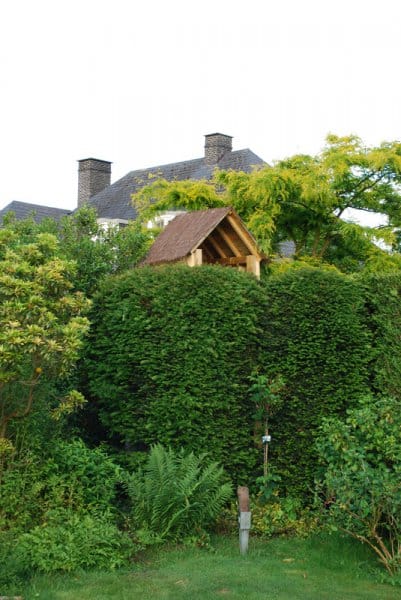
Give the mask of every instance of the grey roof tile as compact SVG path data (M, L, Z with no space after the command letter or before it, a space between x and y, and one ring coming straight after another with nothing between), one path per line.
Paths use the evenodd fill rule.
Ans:
M122 219L131 220L137 217L136 211L132 205L131 196L143 186L151 181L150 176L160 177L169 181L191 179L211 179L215 167L227 170L231 169L240 171L250 172L254 166L263 165L264 161L249 149L244 149L227 153L216 165L208 165L203 158L195 159L132 171L120 179L89 199L88 204L97 208L98 218Z
M70 210L63 209L34 204L26 202L17 201L13 201L0 210L0 224L2 223L4 216L10 212L13 212L17 220L21 220L30 216L32 216L35 221L39 223L45 218L51 218L58 220L63 216L71 214Z
M191 179L198 180L211 178L215 169L232 170L250 172L256 166L266 163L249 149L243 149L236 151L229 151L214 165L207 164L204 157L190 160L131 171L126 175L89 199L88 205L95 207L99 218L103 218L127 220L133 220L137 216L136 211L132 205L131 196L143 186L151 181L151 175L163 178L169 181ZM58 219L62 216L70 214L74 211L43 206L25 202L13 201L0 211L0 223L5 214L13 210L17 219L23 219L30 215L38 222L47 217Z

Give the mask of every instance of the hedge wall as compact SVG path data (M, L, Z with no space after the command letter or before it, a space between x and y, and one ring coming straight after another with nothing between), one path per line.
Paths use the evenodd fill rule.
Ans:
M372 335L373 355L370 367L371 386L373 391L379 394L383 393L401 399L401 274L393 273L389 274L364 276L359 279L363 283L367 312L366 326L370 330Z
M181 265L161 268L141 268L106 281L95 300L92 315L93 324L85 362L92 402L109 437L120 446L141 452L157 441L176 448L183 446L196 452L209 451L213 459L222 462L236 483L251 483L262 470L262 452L254 443L254 410L249 395L249 376L255 368L267 375L281 374L285 381L283 406L271 422L270 466L280 473L286 490L297 495L307 493L312 488L317 466L314 442L322 417L341 414L361 395L368 391L373 367L375 371L375 385L380 386L391 371L391 351L387 350L388 363L385 371L378 358L388 343L401 345L390 325L390 317L400 293L380 291L380 282L356 280L344 274L312 268L289 270L259 283L250 275L219 267L188 268ZM367 290L371 291L368 310L365 301ZM372 313L377 321L372 327Z
M292 493L307 493L312 487L317 465L314 442L322 417L335 414L343 414L359 395L367 391L368 383L367 365L371 357L370 336L366 328L362 286L348 277L335 271L307 268L296 270L289 270L282 274L271 277L266 281L267 306L263 321L263 344L266 372L273 374L281 374L286 382L283 407L272 420L271 427L270 463L283 477L286 488Z
M254 471L258 451L254 448L252 436L253 410L247 396L248 378L253 368L258 362L260 331L259 325L264 297L261 286L253 276L222 267L187 268L183 265L155 268L141 268L106 281L94 302L92 317L93 323L85 365L92 401L97 403L100 419L113 439L134 450L145 450L157 442L176 447L184 446L196 452L208 451L213 459L221 462L237 482L247 482Z

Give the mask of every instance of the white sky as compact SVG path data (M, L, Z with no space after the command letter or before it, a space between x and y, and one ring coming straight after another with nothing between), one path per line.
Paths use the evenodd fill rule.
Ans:
M3 0L0 10L0 208L15 200L68 208L75 208L77 192L77 159L92 157L113 161L112 182L131 170L203 156L204 134L218 132L234 136L233 150L248 147L268 162L299 152L318 153L328 132L359 135L368 145L401 138L401 0L393 0L207 0L192 2L188 0Z

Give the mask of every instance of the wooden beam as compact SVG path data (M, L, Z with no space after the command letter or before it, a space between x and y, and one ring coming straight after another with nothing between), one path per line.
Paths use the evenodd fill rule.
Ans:
M202 249L204 253L209 259L213 261L216 260L216 259L205 240L202 245Z
M259 254L255 248L255 243L250 235L247 231L245 231L240 222L232 214L228 214L226 218L250 252L256 255L259 259L261 258Z
M216 227L216 229L228 246L236 256L240 256L242 254L233 241L229 236L223 229L220 223L220 225Z
M207 239L210 243L217 251L219 255L223 257L227 257L227 254L218 242L211 236L213 235L209 235Z
M224 265L238 265L243 264L244 266L247 262L247 257L245 256L234 256L236 257L231 257L221 258L216 260L216 263Z

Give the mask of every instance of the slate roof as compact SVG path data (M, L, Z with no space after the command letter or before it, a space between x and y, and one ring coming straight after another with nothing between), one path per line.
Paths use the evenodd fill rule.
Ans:
M158 236L150 249L149 253L142 262L143 265L157 264L177 261L184 258L201 245L204 241L225 218L227 215L232 214L242 223L231 206L190 212L178 215L172 220ZM246 230L250 239L254 243L256 249L256 243L250 233Z
M213 165L206 164L205 157L132 171L89 199L88 204L96 208L99 218L105 218L131 220L136 218L137 214L131 203L131 195L147 184L152 181L151 176L160 177L170 181L192 179L198 180L211 178L216 168L227 170L231 169L241 171L250 172L254 166L265 164L261 158L248 149L244 149L236 151L227 152L217 164Z
M4 216L9 212L13 212L17 220L21 220L26 218L32 216L37 223L41 222L45 218L51 218L58 220L63 216L71 214L71 210L49 207L25 202L17 201L13 201L0 210L0 224L1 224Z

